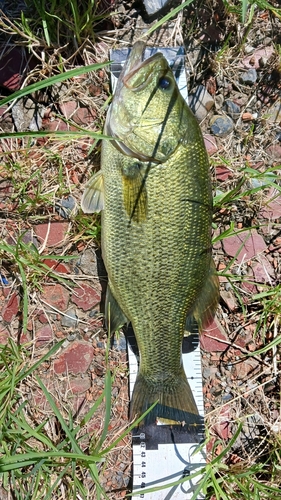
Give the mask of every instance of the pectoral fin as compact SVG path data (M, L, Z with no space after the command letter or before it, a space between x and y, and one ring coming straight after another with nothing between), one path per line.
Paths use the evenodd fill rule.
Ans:
M101 171L98 171L88 182L86 185L85 190L82 197L81 203L81 207L84 213L88 213L99 212L104 209L104 189L103 176Z
M215 314L216 309L219 301L219 282L215 266L213 259L212 258L208 276L194 307L187 317L186 322L186 328L191 334L197 323L200 333L203 328L210 324Z
M130 161L130 163L125 163L122 169L123 193L124 205L127 213L130 218L130 221L140 222L146 219L147 211L147 194L145 184L145 180L140 170L140 165L138 162L134 162Z
M105 309L105 321L107 330L112 334L119 328L123 326L128 321L126 317L112 293L108 283L106 294Z

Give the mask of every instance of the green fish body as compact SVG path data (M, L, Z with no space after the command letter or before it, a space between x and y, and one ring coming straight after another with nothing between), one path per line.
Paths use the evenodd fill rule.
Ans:
M132 322L140 354L140 364L131 404L131 416L140 415L155 402L159 401L153 416L180 421L189 421L198 411L182 366L181 348L185 328L195 320L201 328L213 316L218 300L218 284L211 255L212 198L208 159L200 129L194 116L181 96L168 63L160 52L143 61L144 44L137 42L134 46L119 78L116 91L107 118L105 131L114 140L104 140L102 146L101 170L88 183L82 201L82 208L85 212L102 211L102 252L109 279L106 304L106 320L111 333L126 322Z

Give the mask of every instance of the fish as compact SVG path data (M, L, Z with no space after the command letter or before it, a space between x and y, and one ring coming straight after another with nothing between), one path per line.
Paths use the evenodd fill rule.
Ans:
M139 40L133 46L120 75L106 119L104 133L111 138L102 140L101 169L87 182L80 206L85 213L101 212L101 237L102 255L108 275L108 282L105 307L105 317L108 330L112 333L125 324L132 323L140 355L139 368L130 406L131 419L140 416L155 403L153 410L144 420L145 425L161 418L166 422L193 422L199 412L182 364L182 341L186 330L192 331L196 324L200 331L214 316L219 297L218 280L212 256L211 235L213 206L209 162L200 127L194 115L181 95L169 64L160 51L148 58L144 58L145 44Z

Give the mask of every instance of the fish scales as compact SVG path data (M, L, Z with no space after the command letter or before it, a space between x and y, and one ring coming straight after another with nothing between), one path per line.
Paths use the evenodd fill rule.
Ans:
M196 120L180 95L173 80L174 92L168 101L165 118L157 121L157 107L154 103L154 113L139 129L137 120L134 132L137 138L137 147L143 146L140 154L132 148L131 131L118 137L118 129L110 125L110 118L114 123L114 100L106 131L112 135L117 141L103 141L101 165L103 200L102 225L102 252L109 279L109 294L107 304L110 308L108 323L115 329L119 319L124 324L125 318L132 323L140 354L140 367L134 391L131 410L132 417L146 410L157 399L159 404L153 415L174 420L186 420L198 411L182 367L181 352L182 341L187 317L194 316L199 325L213 313L217 302L218 288L217 279L212 270L211 251L211 234L212 200L208 160L202 136ZM157 98L158 90L153 84L151 93L145 93L146 102L141 102L141 92L132 96L135 107L128 105L124 112L119 112L124 122L133 111L133 119L143 119ZM122 106L122 89L126 76L135 72L138 77L135 59L139 48L137 48L119 80L118 106ZM150 141L151 129L154 120L157 129L154 143L145 150L143 144ZM176 105L180 111L179 121L169 128L169 121ZM171 71L165 61L160 61L165 68L165 73L171 80ZM94 192L95 182L90 184L88 190ZM147 154L147 162L142 159L143 153ZM89 209L84 200L84 208Z

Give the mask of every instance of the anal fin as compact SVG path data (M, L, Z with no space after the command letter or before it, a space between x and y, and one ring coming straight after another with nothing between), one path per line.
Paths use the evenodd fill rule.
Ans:
M129 322L127 318L120 307L117 301L113 295L109 284L108 284L106 293L105 310L105 321L107 330L112 334L126 323Z
M210 324L215 314L216 309L218 305L220 293L219 292L219 282L215 266L213 259L211 259L210 269L207 278L199 296L192 310L188 315L186 319L185 329L191 333L196 329L196 323L198 326L199 332L201 332L203 328Z

